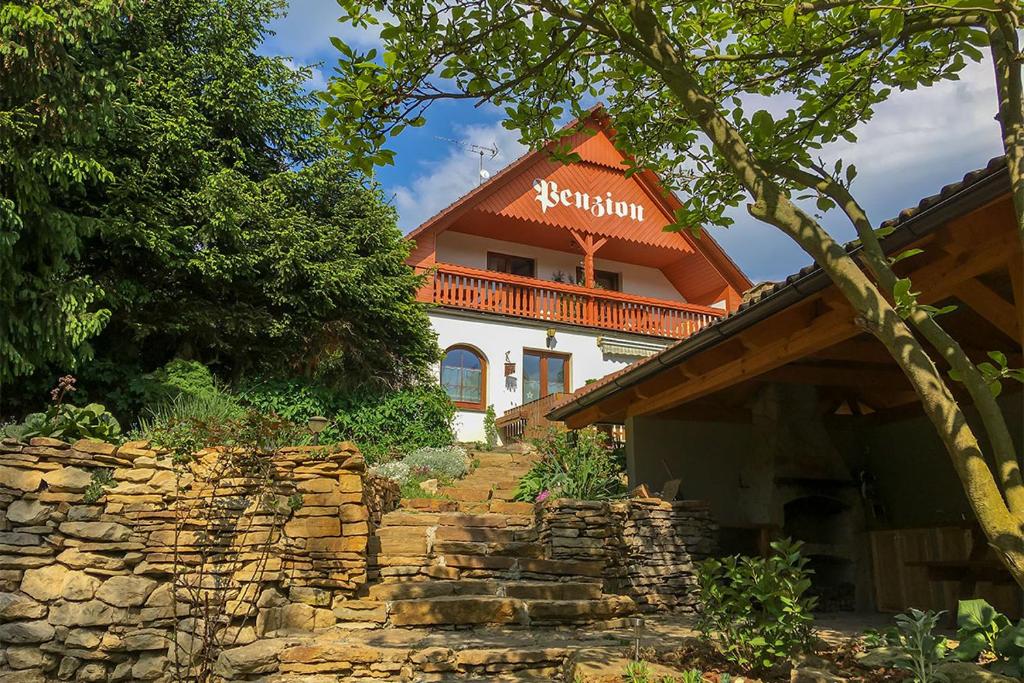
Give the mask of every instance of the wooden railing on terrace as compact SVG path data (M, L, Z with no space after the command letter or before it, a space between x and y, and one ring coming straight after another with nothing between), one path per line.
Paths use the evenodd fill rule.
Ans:
M526 318L677 339L689 336L724 315L723 311L709 307L652 298L488 271L447 264L438 264L433 270L433 280L420 294L421 299L443 306Z
M510 409L496 420L496 426L501 433L502 442L506 444L543 438L551 427L558 427L561 423L548 421L545 416L555 405L565 400L571 394L558 392Z
M496 426L500 432L503 443L530 442L536 439L543 439L551 428L563 428L565 423L547 420L546 415L553 407L569 398L572 394L559 392L510 409L496 419ZM597 424L596 427L607 434L611 443L617 447L625 445L625 429L623 425L615 424Z

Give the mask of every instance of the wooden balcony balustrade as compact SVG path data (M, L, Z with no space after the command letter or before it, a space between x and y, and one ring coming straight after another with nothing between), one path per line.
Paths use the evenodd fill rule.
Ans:
M510 409L496 420L496 426L501 433L502 442L506 444L543 438L551 428L559 426L563 423L549 422L545 416L554 406L568 398L571 394L558 392Z
M687 337L723 316L724 312L716 308L639 296L447 264L437 264L433 269L432 280L420 291L420 299L437 305L525 318L676 339Z

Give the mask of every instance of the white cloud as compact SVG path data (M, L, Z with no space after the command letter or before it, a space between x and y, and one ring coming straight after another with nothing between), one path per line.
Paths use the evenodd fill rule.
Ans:
M276 34L268 37L264 45L267 51L296 58L301 61L314 61L327 53L332 62L334 48L329 41L330 37L338 37L357 49L368 49L380 45L379 26L361 30L339 20L342 11L335 0L290 0L286 15L272 22L268 28Z
M959 180L966 172L984 166L991 157L1002 154L998 125L994 120L996 105L991 64L987 62L967 65L958 81L945 81L929 88L895 93L877 108L874 118L856 129L858 142L835 144L823 150L821 157L828 162L840 158L857 166L858 176L853 185L854 193L876 223L895 216L901 209L916 205L921 198L934 194L944 185ZM780 279L810 262L810 258L777 229L755 220L740 209L732 214L737 223L728 230L714 230L712 234L753 280ZM853 239L853 230L842 215L834 211L826 216L824 224L839 240Z
M452 144L446 155L436 160L419 162L423 172L416 174L408 184L393 188L401 226L408 232L477 186L479 181L479 157L468 150ZM526 147L518 142L518 133L503 128L500 123L489 125L472 125L457 128L451 137L466 143L489 147L496 143L500 153L493 159L485 157L483 167L493 175L527 151Z
M981 147L991 147L993 155L997 150L991 144L998 144L998 126L994 119L996 104L992 68L989 62L971 63L963 70L959 81L946 81L932 87L897 93L877 107L874 119L859 128L857 143L842 143L830 151L876 175L917 166L936 158L956 159Z

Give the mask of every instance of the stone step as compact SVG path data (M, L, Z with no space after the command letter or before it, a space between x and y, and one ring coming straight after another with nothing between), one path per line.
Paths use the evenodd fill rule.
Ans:
M439 515L438 526L476 527L503 528L509 527L511 518L509 515L489 513L479 514L470 514L459 512L446 512Z
M399 503L401 508L431 512L442 512L457 511L459 508L458 502L441 498L403 498Z
M463 580L409 581L402 582L379 584L371 586L368 591L368 598L372 600L383 601L405 600L410 599L462 595L488 595L497 596L500 589L500 582L493 580L482 580L467 579Z
M489 504L489 510L494 513L525 517L532 517L534 514L534 504L529 502L512 502L501 500L492 500Z
M524 465L527 470L537 458L531 454L523 454L492 452L474 452L470 454L470 459L478 462L478 469L493 467L506 467L512 465Z
M438 556L440 565L465 570L482 570L515 574L528 574L543 580L553 576L558 581L563 577L581 577L599 579L603 576L603 562L597 561L557 560L497 555L461 554L442 554Z
M497 500L509 502L513 501L517 492L517 487L514 486L510 488L496 488L492 490L490 500Z
M594 599L570 600L525 600L502 596L476 595L444 595L388 601L389 624L395 627L428 626L535 625L579 624L627 615L636 609L634 603L626 596L605 596Z
M504 581L489 579L464 579L462 580L410 581L374 585L369 588L368 601L388 602L402 600L450 596L485 595L514 598L526 600L560 600L564 601L595 600L602 596L600 583L582 582ZM360 602L360 609L368 609Z
M570 601L599 599L602 595L601 583L591 582L560 582L538 581L510 581L504 583L502 589L507 597L517 598L527 600L561 600Z
M604 567L603 561L552 560L548 559L521 559L518 563L518 569L524 573L545 574L561 576L574 576L598 578L602 578Z
M435 531L435 541L456 541L486 543L509 543L517 541L534 541L538 538L535 529L483 527L457 526L439 526Z
M533 625L547 625L590 622L628 615L635 611L635 604L629 597L609 595L595 599L577 600L526 600L529 623Z
M490 500L492 489L490 485L483 485L473 486L463 481L454 486L442 487L440 493L457 502L477 502Z
M458 541L438 541L433 544L432 548L435 553L465 555L480 555L487 556L494 555L519 558L543 558L545 551L545 546L536 542L497 542L493 543Z
M493 596L443 596L439 597L393 601L389 603L389 623L395 627L414 626L455 625L453 626L526 624L525 602L516 599Z

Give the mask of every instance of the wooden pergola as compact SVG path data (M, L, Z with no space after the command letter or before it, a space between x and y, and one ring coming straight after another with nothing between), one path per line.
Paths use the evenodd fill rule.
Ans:
M737 430L752 424L755 396L771 385L813 385L819 414L831 426L849 416L858 420L845 423L867 429L923 415L918 397L886 349L858 325L853 309L818 268L810 267L777 284L761 288L734 313L652 357L586 387L546 414L549 419L564 421L571 429L599 423L626 423L626 440L633 440L629 425L668 421L682 425L698 423L736 423ZM939 319L975 363L990 361L989 352L1003 352L1011 368L1024 367L1024 259L1005 166L998 160L888 223L894 230L883 243L890 255L917 248L923 251L896 264L899 276L910 278L920 303L957 308ZM899 611L910 605L955 610L956 598L973 595L977 582L995 584L1008 604L1020 603L1011 581L991 555L973 519L947 520L916 529L881 525L869 531L875 577L875 604L880 610ZM1004 381L1004 405L1017 407L1022 386L1012 380ZM951 383L956 399L967 408L972 402L960 385ZM950 369L944 360L933 354L942 371ZM1024 434L1015 434L1018 447L1024 447ZM916 482L900 480L897 486L916 486ZM685 445L684 430L675 435ZM706 450L688 457L708 457ZM630 457L646 458L644 451Z
M777 381L814 384L834 399L836 409L898 416L917 409L917 396L882 345L857 326L853 309L831 284L811 281L822 272L810 268L741 308L739 312L661 353L584 389L547 415L575 429L596 422L623 422L633 416L684 416L689 419L743 420L743 404L759 383ZM1024 260L1004 170L987 171L973 183L898 222L887 246L893 249L920 248L923 252L896 264L900 275L911 278L920 303L959 307L941 320L975 362L985 362L989 351L1005 352L1011 367L1022 367L1022 330L1024 326ZM774 300L788 295L791 303L765 315Z

